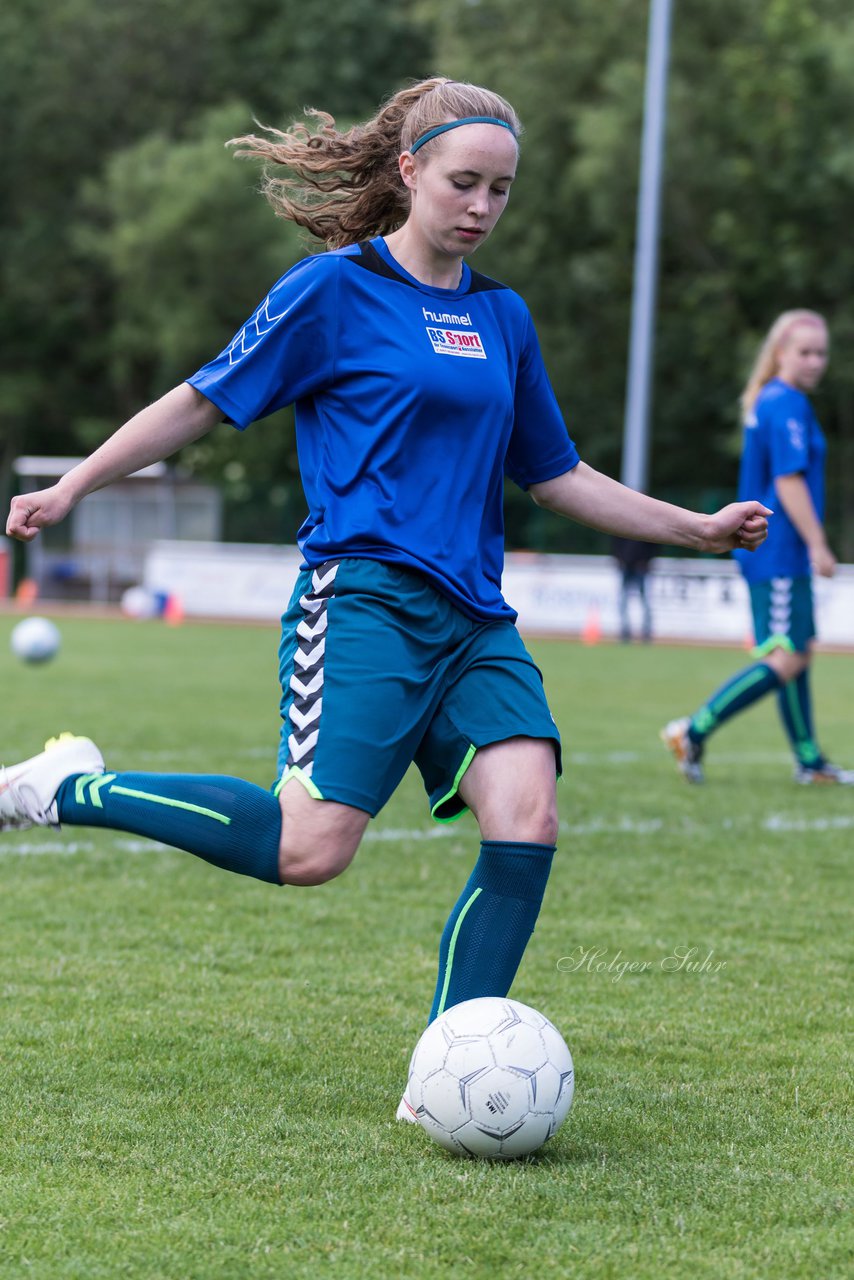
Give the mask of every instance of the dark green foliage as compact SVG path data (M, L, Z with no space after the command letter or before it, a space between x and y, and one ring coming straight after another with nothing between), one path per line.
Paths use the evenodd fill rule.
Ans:
M308 247L256 196L257 168L231 158L222 145L233 132L292 120L307 104L327 108L345 122L363 118L405 81L438 71L492 85L516 104L526 126L520 174L505 220L476 265L521 290L532 308L559 399L586 460L614 474L620 465L648 9L634 0L454 0L296 4L295 0L184 0L116 0L19 0L0 14L0 102L5 116L0 329L0 491L16 452L79 453L222 346L276 276ZM854 243L850 234L854 166L849 122L854 118L854 20L847 0L681 0L674 5L653 415L652 488L700 505L698 485L732 494L738 447L738 396L756 344L779 310L805 304L828 314L834 345L831 369L816 403L831 444L829 523L839 554L854 558ZM298 495L290 417L239 437L223 429L183 460L202 475L221 477L228 462L238 463L253 494L270 480ZM509 542L569 549L591 546L590 534L539 522L526 498L508 503ZM235 523L244 528L253 518L230 489ZM281 527L273 509L259 521L265 530Z

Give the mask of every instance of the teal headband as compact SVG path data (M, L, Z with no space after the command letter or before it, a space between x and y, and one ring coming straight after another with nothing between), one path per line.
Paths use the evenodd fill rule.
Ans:
M409 148L410 153L413 154L426 143L442 133L464 125L479 123L497 125L505 128L515 135L515 131L512 126L504 120L489 116L472 116L458 119L438 126L421 135Z

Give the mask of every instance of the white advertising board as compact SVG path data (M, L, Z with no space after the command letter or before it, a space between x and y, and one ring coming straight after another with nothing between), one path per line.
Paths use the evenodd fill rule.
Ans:
M185 616L255 620L278 620L289 599L299 569L300 553L295 547L165 541L155 543L146 561L144 585L152 591L179 597ZM521 632L540 635L577 635L592 627L605 638L619 634L619 573L614 561L605 556L557 556L508 553L503 582L505 598L518 612ZM727 559L685 559L663 556L655 558L646 584L653 614L653 636L660 639L747 644L752 636L748 592L734 563ZM829 645L854 648L854 566L841 566L834 580L816 579L815 586L819 640ZM630 618L635 635L640 631L639 601L630 599Z
M301 555L296 547L164 540L155 542L146 559L143 585L153 593L178 596L185 616L255 620L279 619L289 600L301 564Z

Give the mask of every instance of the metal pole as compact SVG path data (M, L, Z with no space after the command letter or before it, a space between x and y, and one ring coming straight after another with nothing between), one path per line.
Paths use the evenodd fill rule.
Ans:
M651 400L651 373L653 361L661 187L666 111L667 77L672 0L651 0L646 71L644 113L636 235L632 313L623 442L621 482L634 489L645 492L648 482L649 458L649 415Z

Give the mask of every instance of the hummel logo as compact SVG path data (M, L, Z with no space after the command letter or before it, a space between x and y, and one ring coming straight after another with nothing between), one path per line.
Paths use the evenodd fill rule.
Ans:
M422 306L422 310L425 320L437 325L452 324L471 326L471 322L470 315L467 313L460 315L442 312L443 313L434 312Z

